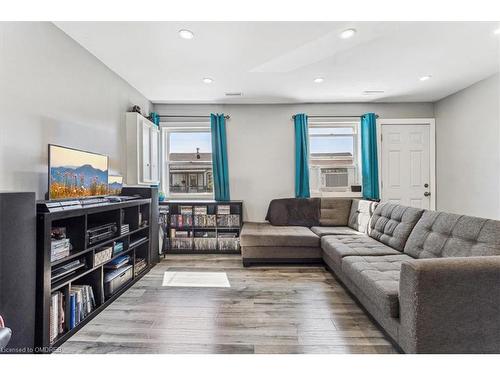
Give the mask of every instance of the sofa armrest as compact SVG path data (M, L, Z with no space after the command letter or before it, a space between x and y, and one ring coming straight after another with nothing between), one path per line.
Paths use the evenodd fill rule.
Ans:
M424 259L414 260L403 263L400 276L400 315L401 323L398 340L403 350L409 353L500 353L500 256Z

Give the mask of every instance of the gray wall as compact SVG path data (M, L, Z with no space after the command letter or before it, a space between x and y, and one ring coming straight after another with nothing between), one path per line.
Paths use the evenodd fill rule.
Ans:
M134 104L140 105L143 111L149 111L151 103L141 94L51 23L26 22L20 23L0 22L0 106L2 119L0 127L0 190L36 191L37 198L43 198L47 190L47 144L53 143L110 155L110 169L115 172L125 171L125 135L123 131L125 112Z
M497 74L439 101L435 104L437 156L437 209L452 212L491 218L500 219L500 75Z
M228 151L231 199L244 200L244 220L263 222L270 199L294 196L294 147L292 114L298 113L340 115L357 115L369 112L375 112L382 118L404 118L433 117L433 105L428 103L388 104L382 103L374 104L310 104L270 105L177 105L155 104L155 111L162 114L206 115L212 112L222 112L232 117L227 123Z

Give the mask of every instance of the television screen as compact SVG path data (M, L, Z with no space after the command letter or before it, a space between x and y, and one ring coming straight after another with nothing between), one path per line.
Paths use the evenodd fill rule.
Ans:
M120 195L123 185L123 178L122 176L114 175L109 175L108 178L108 193L112 195Z
M108 157L104 155L53 145L49 145L49 199L54 199L75 198L106 195L108 191Z

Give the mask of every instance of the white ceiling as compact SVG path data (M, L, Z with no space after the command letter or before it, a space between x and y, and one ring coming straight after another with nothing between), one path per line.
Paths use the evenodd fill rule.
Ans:
M435 101L470 85L499 71L500 36L493 33L500 25L494 22L56 22L57 26L79 43L153 102L176 103L259 103L404 101ZM357 28L357 34L349 39L341 39L338 33L347 28ZM189 29L195 33L194 39L188 40L181 39L178 34L179 29ZM368 95L362 93L366 90L384 90L384 94ZM243 92L243 97L226 97L225 92ZM430 80L422 82L418 79L424 75L433 75ZM214 78L213 84L202 83L204 77ZM324 77L324 82L320 84L312 82L315 77Z

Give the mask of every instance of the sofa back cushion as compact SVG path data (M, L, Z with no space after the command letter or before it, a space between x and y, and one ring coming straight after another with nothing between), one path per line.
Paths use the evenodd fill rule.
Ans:
M403 251L408 238L412 230L420 218L424 210L391 203L384 203L378 205L374 212L370 222L369 236L399 251Z
M343 198L321 198L321 205L320 226L347 226L350 212L351 208L351 204L352 200Z
M463 257L476 256L485 256L500 255L500 221L486 219L475 217L432 211L425 211L409 237L405 247L404 252L415 258Z
M279 226L301 226L310 227L319 225L320 219L320 198L286 198L284 199L275 199L270 202L267 213L266 218L272 225Z
M364 233L368 233L368 229L370 220L378 203L376 202L360 199L353 199L352 201L350 213L348 221L348 226L360 232Z

